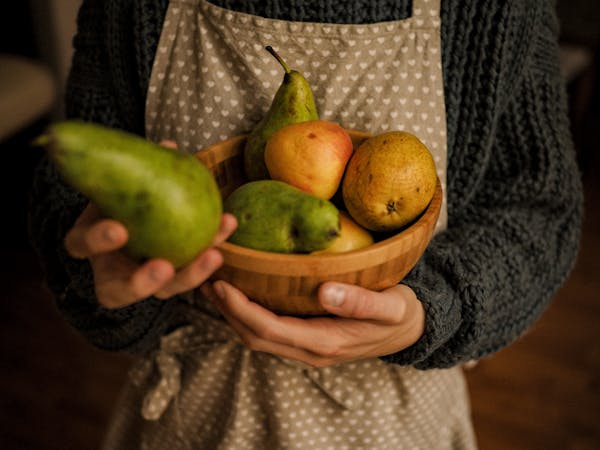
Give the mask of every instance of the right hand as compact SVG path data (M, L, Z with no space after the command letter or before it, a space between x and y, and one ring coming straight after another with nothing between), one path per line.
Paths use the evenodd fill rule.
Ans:
M223 214L220 228L210 247L200 254L190 263L177 271L169 261L162 259L151 259L141 264L137 263L120 251L127 241L129 235L124 225L115 220L102 218L97 207L90 202L65 237L64 245L69 255L74 258L88 259L93 270L96 295L99 303L106 308L120 308L142 300L150 296L166 299L178 294L194 289L204 283L222 265L223 257L215 246L225 241L237 226L236 218L230 214Z

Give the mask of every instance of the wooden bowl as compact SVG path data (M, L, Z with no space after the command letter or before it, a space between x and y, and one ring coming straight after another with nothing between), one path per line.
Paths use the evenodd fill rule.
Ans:
M431 203L417 220L394 235L364 248L344 253L315 255L303 254L284 254L260 251L243 247L227 242L219 246L224 258L224 265L215 273L214 278L224 280L237 287L251 299L278 313L297 315L318 315L326 313L320 306L316 297L318 286L325 281L332 280L359 285L374 290L382 290L398 283L415 265L425 250L433 234L442 202L442 190L439 181ZM224 199L246 180L243 167L243 148L247 136L237 136L198 151L197 156L212 172L220 188ZM362 132L349 131L355 148L370 135Z

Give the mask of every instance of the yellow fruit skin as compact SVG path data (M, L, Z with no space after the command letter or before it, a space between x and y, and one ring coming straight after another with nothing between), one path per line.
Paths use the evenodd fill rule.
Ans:
M434 159L425 145L415 135L401 131L392 131L377 135L366 140L355 150L347 166L342 185L342 193L345 206L353 219L368 230L377 231L391 231L409 224L423 212L431 200L435 191L437 180L437 174Z
M344 212L340 210L340 234L328 247L323 250L313 252L313 254L321 254L342 253L366 247L374 243L374 239L370 232L359 225L350 217Z

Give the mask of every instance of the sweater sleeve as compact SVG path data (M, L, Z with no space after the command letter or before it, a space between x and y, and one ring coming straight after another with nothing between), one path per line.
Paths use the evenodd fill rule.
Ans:
M152 298L121 309L110 310L100 306L95 295L92 271L88 261L71 259L63 247L63 238L88 202L84 197L62 182L53 164L47 158L43 158L36 170L34 182L30 198L30 220L31 240L40 258L48 286L57 300L57 306L69 323L93 344L100 348L115 351L143 351L155 345L174 315L176 300L162 301ZM79 13L78 22L78 32L74 40L75 51L67 87L66 106L68 116L135 131L130 125L132 121L123 118L125 109L119 104L118 89L112 81L111 72L114 68L108 54L106 31L107 27L105 2L96 0L85 0Z
M454 214L449 210L449 229L434 238L420 262L403 282L412 287L424 305L426 313L426 332L415 345L401 352L382 358L389 362L412 365L422 369L447 367L497 351L522 335L542 313L568 275L574 264L579 244L583 205L581 181L570 134L564 86L559 74L556 22L547 10L541 28L529 50L526 66L509 96L506 106L496 121L484 167L472 167L472 177L484 170L467 205Z

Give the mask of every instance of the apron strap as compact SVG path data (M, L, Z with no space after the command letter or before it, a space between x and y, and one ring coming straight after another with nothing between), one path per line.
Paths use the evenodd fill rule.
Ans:
M436 18L440 17L441 0L413 0L413 5L412 16L416 18L421 18L425 19Z

